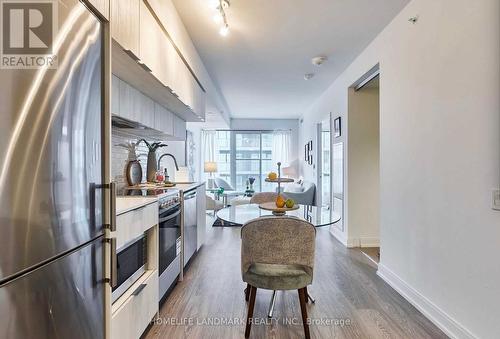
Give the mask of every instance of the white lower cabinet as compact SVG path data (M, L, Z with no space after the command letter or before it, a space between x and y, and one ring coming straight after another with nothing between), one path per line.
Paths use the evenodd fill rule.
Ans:
M148 271L121 297L126 299L112 312L111 327L111 339L136 339L140 337L153 319L159 308L158 304L159 300L158 271Z
M131 286L118 296L111 306L111 339L136 339L140 337L155 316L159 309L158 249L158 203L155 201L144 206L133 209L117 215L116 222L116 231L111 232L111 237L116 239L117 254L144 234L147 242L147 251L145 271ZM135 198L120 198L125 200Z

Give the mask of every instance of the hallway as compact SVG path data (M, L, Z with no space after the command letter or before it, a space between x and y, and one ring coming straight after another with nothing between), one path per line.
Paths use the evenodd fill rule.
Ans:
M377 276L375 265L357 249L348 249L334 239L326 229L317 229L317 239L315 277L309 292L316 298L316 304L309 304L308 311L311 321L311 337L316 338L446 338L446 336L419 312ZM246 285L241 281L240 266L240 228L227 228L217 227L209 233L207 241L194 260L183 281L177 284L170 296L160 310L160 318L150 328L144 338L228 338L243 338L246 309L243 291ZM272 291L258 290L254 316L256 320L250 338L303 338L303 329L300 320L300 309L296 291L278 292L273 321L267 320L266 315Z

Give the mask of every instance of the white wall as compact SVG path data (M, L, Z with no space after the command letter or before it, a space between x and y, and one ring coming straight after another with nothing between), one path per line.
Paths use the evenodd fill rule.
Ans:
M500 283L500 266L498 259L500 244L500 212L491 210L491 188L500 186L500 131L499 0L413 0L360 55L304 115L300 145L309 138L309 126L320 121L329 111L341 113L345 119L348 106L348 88L375 64L380 63L380 124L381 128L380 149L380 194L381 260L379 273L452 337L498 338L500 331ZM419 14L419 21L413 25L407 19Z
M380 156L379 149L380 140L379 127L379 89L366 87L358 91L351 88L348 93L348 165L349 181L347 186L348 192L348 217L349 221L348 240L351 245L358 247L374 247L379 246L379 237L380 233L379 222L379 211L380 207L379 198L380 193L379 184L380 178L379 163Z

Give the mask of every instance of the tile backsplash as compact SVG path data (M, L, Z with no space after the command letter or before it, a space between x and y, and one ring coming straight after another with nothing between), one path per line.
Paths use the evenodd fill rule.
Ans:
M125 148L117 145L122 144L126 144L129 142L136 142L141 138L137 138L122 134L114 128L112 130L112 135L111 178L117 183L117 187L119 190L126 186L127 186L126 173L126 169L128 162L129 151ZM159 151L159 154L166 153L172 153L177 159L179 166L184 166L185 159L184 152L184 148L185 142L181 141L165 141L169 146ZM144 143L141 143L136 149L137 158L141 164L143 172L143 177L142 181L146 182L146 169L148 149ZM175 170L173 163L166 158L162 162L162 166L166 166L172 180L174 180Z

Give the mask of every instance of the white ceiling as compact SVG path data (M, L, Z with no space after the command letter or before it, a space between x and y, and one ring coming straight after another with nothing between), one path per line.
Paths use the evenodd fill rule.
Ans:
M218 35L218 27L213 21L213 12L208 5L209 0L173 0L176 7L191 37L213 80L220 89L228 104L233 118L298 118L410 0L231 0L231 7L226 11L231 31L228 37ZM319 68L311 64L311 58L318 55L326 55L330 59ZM304 81L304 73L315 72L316 76L308 81Z

